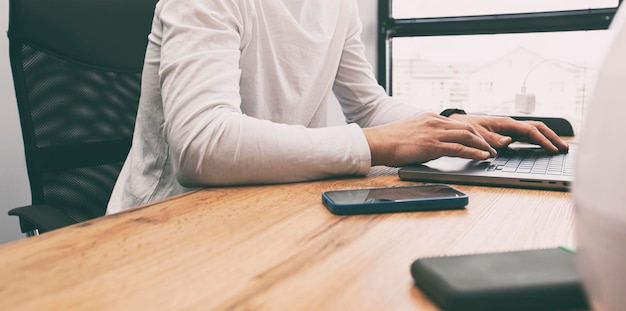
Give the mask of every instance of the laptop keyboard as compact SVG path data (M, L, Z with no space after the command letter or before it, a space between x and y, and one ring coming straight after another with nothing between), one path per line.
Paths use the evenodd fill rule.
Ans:
M510 173L540 174L574 176L574 157L571 150L569 153L554 154L546 152L545 150L538 148L523 148L521 149L506 149L498 150L498 155L492 161L490 165L486 170L489 171L500 171Z

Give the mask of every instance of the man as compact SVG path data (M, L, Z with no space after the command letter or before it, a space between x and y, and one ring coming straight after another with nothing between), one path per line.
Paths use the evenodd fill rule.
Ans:
M516 139L535 142L552 151L566 150L568 146L543 124L515 122L511 119L472 116L459 113L443 116L401 103L388 96L377 83L364 56L364 48L360 39L361 25L355 0L162 0L157 6L147 49L142 82L142 92L132 148L113 192L107 212L112 213L184 192L195 187L219 185L295 182L339 175L366 174L372 165L399 165L430 160L444 155L483 159L496 154L494 147L504 147ZM326 127L326 109L338 98L348 125Z

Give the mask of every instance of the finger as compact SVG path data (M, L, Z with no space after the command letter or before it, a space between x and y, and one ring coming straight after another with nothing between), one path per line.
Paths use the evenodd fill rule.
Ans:
M484 128L480 128L479 132L486 141L493 147L497 149L506 147L513 142L513 138L508 136L505 136L495 132L490 131Z
M495 128L495 131L512 135L513 140L537 144L549 151L556 152L568 150L568 146L565 142L561 140L559 136L542 122L536 121L524 121L522 122L507 118L499 122Z
M498 148L502 148L508 146L512 142L512 138L504 136L494 132L488 130L481 125L477 125L477 128L467 122L467 126L471 128L473 133L480 137L482 141L486 142L489 148L486 150L490 152L491 156L496 157L497 153L494 147Z
M445 156L458 157L476 160L485 160L492 156L489 152L459 143L454 143L442 142L439 147L439 151L441 152L440 156Z
M524 122L525 126L525 130L521 133L525 139L526 142L536 143L545 149L555 153L561 150L565 151L568 149L568 145L561 141L557 134L555 133L543 123L534 121L530 121L528 122ZM558 143L559 147L556 147Z
M458 144L472 148L488 152L490 156L495 156L497 153L495 149L479 134L475 131L465 130L449 130L444 132L440 138L440 141L450 143L454 143Z
M535 125L539 130L554 146L558 148L558 151L565 151L569 150L569 145L564 141L550 128L542 122L537 122L539 123Z
M472 124L465 122L458 121L453 119L446 118L444 124L439 126L439 128L442 128L448 130L465 130L470 132L477 136L483 138L481 134Z

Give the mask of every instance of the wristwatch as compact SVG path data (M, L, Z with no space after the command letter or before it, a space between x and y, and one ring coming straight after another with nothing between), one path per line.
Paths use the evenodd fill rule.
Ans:
M464 110L460 109L452 108L447 109L443 110L440 114L442 116L448 117L452 115L453 114L467 114Z

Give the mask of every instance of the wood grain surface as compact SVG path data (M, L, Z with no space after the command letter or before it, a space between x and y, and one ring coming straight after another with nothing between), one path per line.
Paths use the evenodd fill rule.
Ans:
M552 247L560 245L573 245L572 205L569 193L546 191L455 185L470 196L469 205L463 210L348 216L334 216L321 204L321 192L328 190L417 184L399 180L393 170L384 170L365 178L346 178L294 184L217 188L198 190L153 204L0 246L0 310L348 310L438 310L413 284L409 270L410 263L421 257Z

